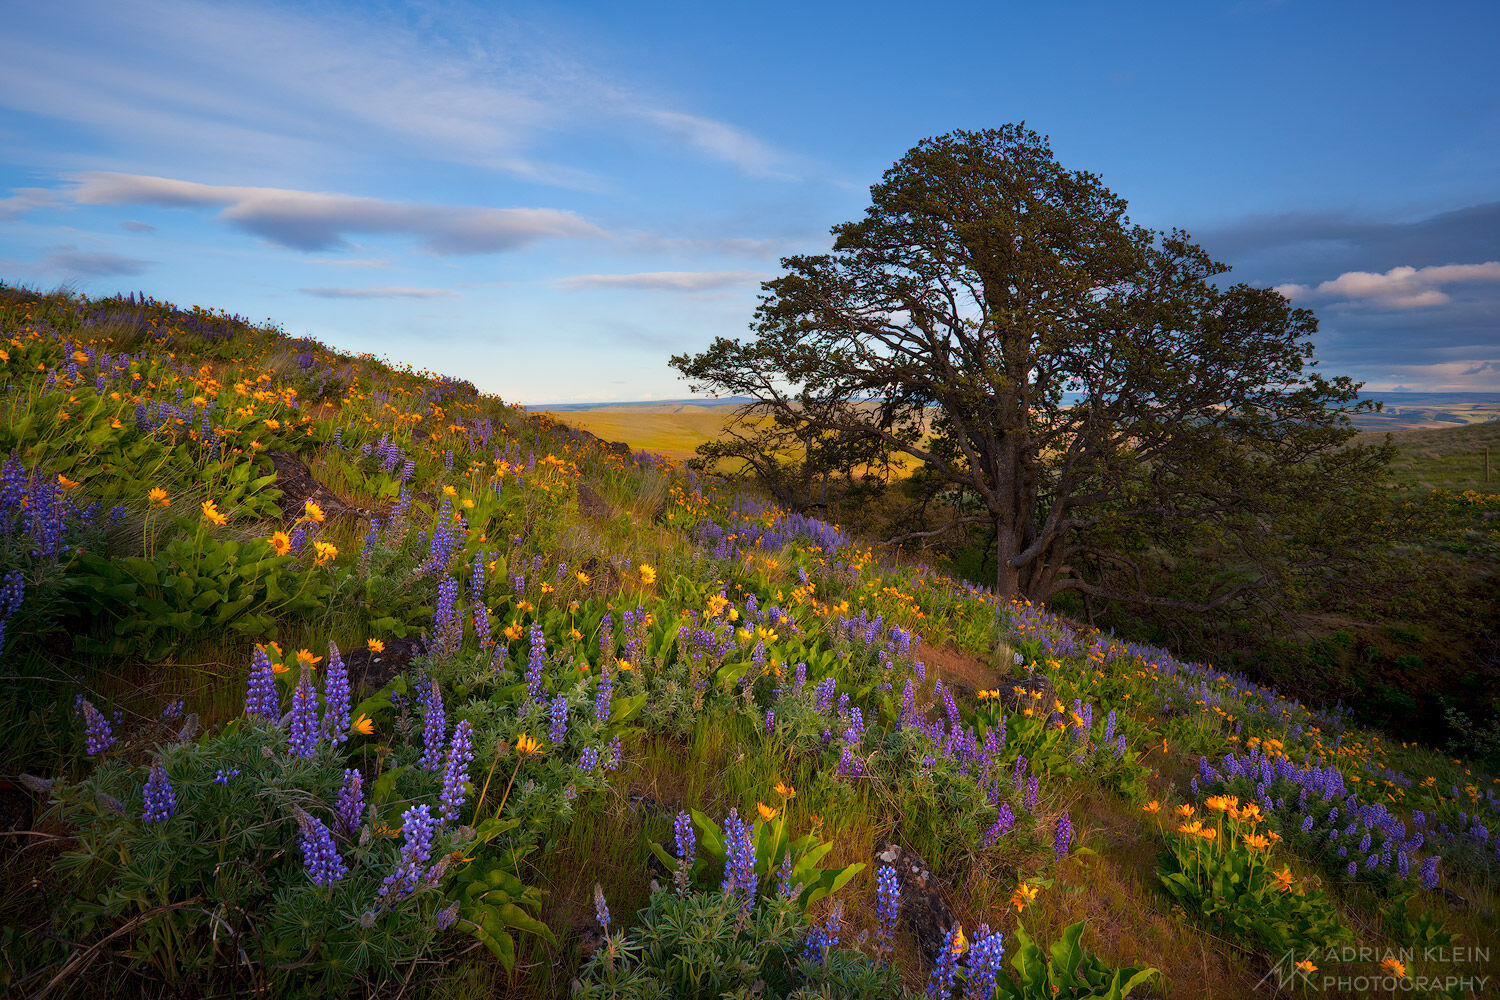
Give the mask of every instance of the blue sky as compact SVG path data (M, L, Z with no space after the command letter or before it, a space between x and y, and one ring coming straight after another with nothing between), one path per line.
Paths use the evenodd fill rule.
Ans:
M827 249L829 226L858 217L878 176L923 136L1023 121L1049 136L1063 165L1098 172L1144 225L1185 228L1244 280L1277 287L1318 312L1323 370L1367 380L1372 388L1500 390L1500 76L1492 48L1500 33L1500 4L1276 2L1194 3L526 4L300 4L26 0L8 6L0 47L0 278L98 293L132 290L278 322L291 332L467 378L508 399L527 403L684 397L667 356L746 332L760 281L776 274L779 256Z

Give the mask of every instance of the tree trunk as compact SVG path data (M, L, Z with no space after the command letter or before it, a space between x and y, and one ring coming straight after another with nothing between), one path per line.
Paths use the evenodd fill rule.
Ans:
M995 518L995 544L997 565L995 590L998 596L1010 598L1020 597L1020 575L1018 569L1013 564L1013 558L1018 552L1015 533L1008 517L998 514Z

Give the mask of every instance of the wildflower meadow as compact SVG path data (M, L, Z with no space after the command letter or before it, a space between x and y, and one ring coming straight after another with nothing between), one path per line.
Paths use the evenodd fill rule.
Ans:
M1240 677L1016 602L665 459L606 442L480 393L468 382L338 350L243 318L134 295L95 299L0 285L0 709L5 729L0 784L0 994L19 997L988 997L1499 996L1500 782L1471 762L1376 734Z

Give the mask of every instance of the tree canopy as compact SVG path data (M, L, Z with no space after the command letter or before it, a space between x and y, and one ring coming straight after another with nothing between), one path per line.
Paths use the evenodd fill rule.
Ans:
M1063 591L1167 607L1208 608L1245 600L1316 565L1325 573L1338 564L1329 547L1358 531L1356 497L1367 494L1386 461L1382 449L1348 447L1359 386L1346 378L1323 378L1311 356L1316 317L1272 290L1218 280L1228 270L1181 231L1157 232L1132 223L1121 200L1096 175L1059 165L1046 138L1022 125L924 139L884 174L862 219L835 227L831 253L786 257L782 275L765 283L750 340L719 338L703 352L671 359L695 389L753 396L753 412L801 440L871 443L917 460L943 511L922 535L981 524L991 535L1000 593L1045 600ZM1214 573L1198 576L1190 594L1146 585L1146 572L1187 547L1215 552Z

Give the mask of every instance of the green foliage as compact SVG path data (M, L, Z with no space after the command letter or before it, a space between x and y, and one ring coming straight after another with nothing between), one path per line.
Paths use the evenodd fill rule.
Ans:
M784 859L790 857L792 861L792 883L800 887L796 900L803 909L836 892L867 866L863 863L856 863L839 868L822 868L821 861L833 848L832 844L821 840L816 833L809 833L793 840L789 839L787 814L784 808L773 821L756 820L751 827L751 840L755 850L754 872L764 893L775 891L775 876ZM726 858L726 848L721 826L699 810L691 810L692 821L700 832L702 850L722 868ZM669 870L675 870L679 863L664 846L652 841L649 848ZM703 870L699 873L713 879L712 871Z
M80 637L83 647L113 655L134 655L151 661L165 658L186 638L228 630L247 637L270 635L279 617L308 616L324 606L333 588L332 570L302 566L293 555L278 555L268 541L259 538L243 541L218 538L201 530L174 538L151 557L112 558L87 552L67 584L78 602L99 620L96 638Z
M279 995L323 995L356 977L385 977L430 953L437 941L434 914L446 904L440 884L423 882L411 895L382 906L376 890L395 864L398 842L384 833L398 803L374 802L375 823L366 823L356 838L337 837L350 873L330 887L315 885L304 870L298 843L298 813L308 813L336 828L330 809L343 777L344 763L325 751L308 760L287 755L285 734L261 724L235 723L214 738L163 748L159 758L171 781L178 805L172 817L158 823L142 821L143 770L111 759L81 783L54 787L56 817L76 832L76 846L59 862L69 890L53 920L64 940L102 942L124 955L129 968L191 993L244 978ZM465 838L440 832L437 850L467 848ZM232 768L241 774L218 783L215 775Z
M1292 950L1301 953L1354 941L1353 936L1322 889L1299 885L1289 874L1277 876L1269 869L1267 849L1249 845L1240 834L1253 835L1235 820L1207 827L1218 834L1210 841L1191 832L1169 835L1167 849L1159 856L1157 876L1170 896L1178 903L1203 917L1208 923L1265 954L1278 956Z
M761 902L746 916L738 901L719 893L701 893L680 897L668 891L657 891L638 916L638 926L614 935L589 959L574 989L575 1000L751 1000L806 1000L854 997L895 1000L905 995L893 971L854 952L831 949L820 966L799 958L810 927L799 905L793 900L772 899Z
M1114 970L1081 944L1086 921L1080 921L1067 927L1046 954L1032 939L1019 922L1010 945L1013 974L1001 969L995 995L998 1000L1054 1000L1059 997L1083 999L1122 1000L1157 974L1154 968Z

